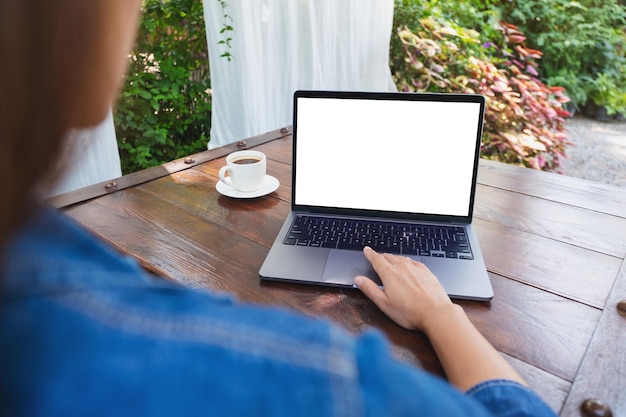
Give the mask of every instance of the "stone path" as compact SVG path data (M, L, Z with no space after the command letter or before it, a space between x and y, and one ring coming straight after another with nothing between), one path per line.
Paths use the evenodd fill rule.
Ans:
M567 120L566 127L569 141L575 144L567 149L568 158L563 162L563 174L571 176L608 184L626 187L626 122L602 122L578 116Z

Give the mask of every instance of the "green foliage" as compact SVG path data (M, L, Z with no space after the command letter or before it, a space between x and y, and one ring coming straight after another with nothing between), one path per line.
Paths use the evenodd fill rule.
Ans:
M220 5L222 9L223 17L223 25L219 33L224 37L217 43L227 48L220 56L221 57L231 61L233 55L230 53L232 37L229 35L235 30L231 24L233 20L227 12L227 8L228 6L225 0L217 0Z
M421 26L421 22L426 18L444 22L451 28L474 38L479 37L486 40L496 39L500 37L497 27L500 19L498 9L491 6L492 1L488 0L433 0L429 1L411 0L396 0L394 12L394 27L398 32L406 28L410 30L418 30ZM402 69L405 63L404 47L400 38L392 36L390 48L390 64L393 74ZM464 43L468 53L472 53L484 57L485 53L480 41Z
M574 104L579 108L590 98L597 104L606 106L610 113L626 113L626 7L617 0L551 0L512 0L501 2L503 18L519 27L528 37L529 46L542 50L544 54L540 70L542 79L550 85L561 85L565 87Z
M398 35L403 51L402 59L394 57L394 78L400 90L415 91L473 93L485 95L487 101L482 152L483 157L545 170L558 170L567 145L563 119L570 114L562 107L568 100L561 88L547 86L537 78L538 61L542 55L540 51L528 48L524 45L525 37L515 26L494 22L495 17L488 19L487 38L477 30L486 23L484 18L470 29L459 25L450 11L457 10L463 13L465 19L470 13L467 4L458 8L450 7L445 15L436 7L433 13L423 12L417 26L400 28Z
M116 130L123 172L127 173L163 163L205 149L209 138L211 113L210 84L208 68L208 55L202 2L195 0L144 0L142 5L143 11L137 42L130 59L130 67L120 100L114 114Z
M589 97L597 104L605 107L609 116L617 113L626 114L626 65L622 65L618 73L607 72L607 71L601 73L596 77L590 90Z

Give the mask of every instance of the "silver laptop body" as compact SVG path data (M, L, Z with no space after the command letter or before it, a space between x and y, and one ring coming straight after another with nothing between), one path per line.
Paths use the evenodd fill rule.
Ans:
M365 244L381 252L396 253L411 257L427 265L439 279L450 296L459 299L488 300L493 297L493 291L472 223L485 101L483 96L458 94L296 91L294 97L292 191L292 210L286 219L259 272L262 279L335 286L353 286L354 277L361 274L381 282L361 252ZM397 233L401 235L391 242L384 241L388 233ZM338 232L329 229L341 227Z

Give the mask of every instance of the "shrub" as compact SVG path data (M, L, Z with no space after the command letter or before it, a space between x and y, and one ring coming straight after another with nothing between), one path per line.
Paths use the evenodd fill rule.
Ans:
M470 65L471 76L468 80L468 84L473 81L471 89L486 96L488 104L486 112L485 135L486 139L483 146L483 154L489 158L523 165L542 170L559 170L562 158L566 156L567 137L564 131L565 120L570 114L562 105L570 100L564 93L564 88L557 86L549 87L537 78L537 61L542 55L540 51L527 48L524 44L525 37L515 26L503 23L501 27L504 47L496 50L504 55L504 60L496 64L475 59ZM480 84L476 83L477 78L481 80Z
M405 91L419 91L473 93L485 95L487 101L482 152L483 157L545 170L558 170L567 145L563 119L570 114L561 105L569 100L559 87L548 87L537 78L537 61L541 56L541 52L527 48L524 44L525 37L515 26L504 24L498 24L499 38L485 43L477 31L460 27L454 23L431 17L420 19L420 26L411 30L404 28L398 33L404 50L404 61L399 67L396 61L395 79L399 89Z
M143 0L143 13L136 45L130 57L130 67L120 100L114 113L116 130L123 172L127 173L158 164L206 149L210 131L211 107L206 36L202 2L195 0Z
M433 0L429 1L409 0L396 0L394 12L394 26L398 32L405 28L413 29L420 28L423 20L428 19L444 22L461 33L473 33L472 37L479 34L482 39L495 39L501 36L497 28L500 19L498 8L489 7L489 0ZM400 37L392 36L390 44L390 64L393 75L401 71L406 61L405 50ZM482 57L485 53L480 42L465 42L464 46L468 54L472 53Z
M590 99L599 105L606 106L610 113L626 113L626 33L624 29L626 25L626 7L617 0L553 0L549 2L542 0L513 0L501 2L503 18L519 27L528 37L529 46L542 50L544 54L540 70L542 80L551 85L561 85L565 87L568 94L577 108L581 108Z

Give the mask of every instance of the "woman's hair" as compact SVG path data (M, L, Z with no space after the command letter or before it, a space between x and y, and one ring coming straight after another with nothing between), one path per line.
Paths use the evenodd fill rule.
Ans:
M0 248L4 246L8 238L26 219L36 205L34 193L37 188L55 181L65 134L70 128L72 113L76 108L80 95L80 90L86 87L83 72L92 70L95 46L99 44L97 37L105 37L105 25L98 16L106 0L0 0L0 195L4 201L0 213Z

